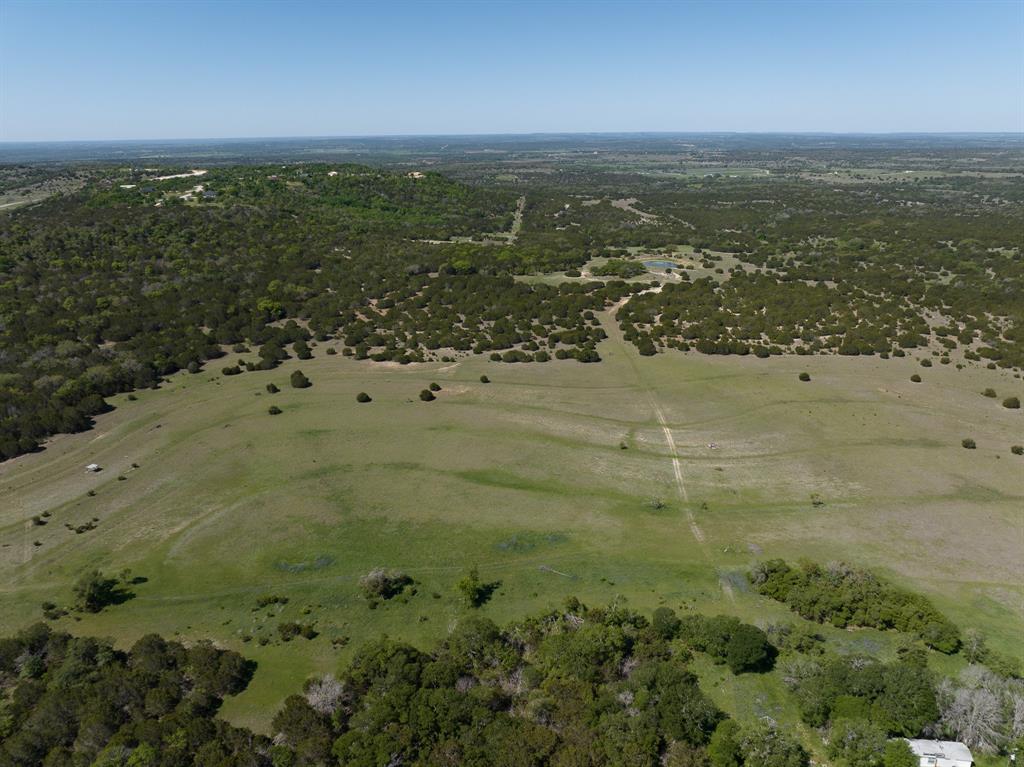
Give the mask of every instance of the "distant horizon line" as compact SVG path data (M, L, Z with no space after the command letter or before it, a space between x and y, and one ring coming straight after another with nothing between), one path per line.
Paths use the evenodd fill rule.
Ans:
M953 137L992 136L1024 138L1024 131L1004 131L998 130L978 131L840 131L804 130L776 130L754 131L720 130L688 131L639 130L635 131L539 131L517 132L453 133L340 134L303 135L229 136L184 137L47 139L0 139L0 147L20 145L93 144L124 144L154 142L197 143L219 141L239 142L252 141L319 140L338 140L452 138L556 137L579 136L793 136L878 137L936 136Z

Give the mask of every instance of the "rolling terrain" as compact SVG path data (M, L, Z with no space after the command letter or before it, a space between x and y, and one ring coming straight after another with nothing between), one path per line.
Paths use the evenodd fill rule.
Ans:
M750 593L744 574L755 559L850 560L924 594L960 626L983 629L992 645L1015 655L1024 620L1020 548L1024 500L1024 459L1009 452L1023 434L1021 414L980 393L993 386L1001 397L1020 393L1021 381L1008 371L946 366L922 369L914 359L824 356L763 359L677 354L640 357L606 312L600 317L610 337L599 345L603 363L496 364L474 355L454 363L383 365L323 353L334 341L318 344L311 360L289 360L274 370L224 377L209 371L176 374L157 389L113 397L114 412L98 416L91 432L53 437L42 450L0 464L0 622L14 628L39 618L39 603L66 599L75 578L89 567L143 576L133 599L103 612L60 619L76 632L112 636L122 646L151 631L183 639L210 638L259 662L248 691L225 704L228 720L264 729L283 697L311 673L331 671L363 640L383 634L422 643L445 635L466 613L453 588L470 565L499 587L483 613L500 622L558 603L569 594L597 604L624 598L634 610L668 606L734 614L756 622L795 617L783 606ZM767 713L790 721L776 678L733 677L709 666L702 671L720 705L747 718ZM358 589L358 578L377 566L403 570L417 581L417 594L370 609ZM835 641L886 652L888 634L829 630ZM282 643L273 629L282 620L314 621L319 636ZM299 368L314 382L309 389L290 389L287 377ZM259 596L287 596L288 604L255 611ZM442 386L434 402L421 402L416 394L434 380ZM95 518L96 528L79 534L68 529ZM977 440L975 451L959 446L966 436ZM95 461L104 471L90 475L83 467ZM370 404L355 401L360 390L373 396ZM29 522L48 511L47 525Z

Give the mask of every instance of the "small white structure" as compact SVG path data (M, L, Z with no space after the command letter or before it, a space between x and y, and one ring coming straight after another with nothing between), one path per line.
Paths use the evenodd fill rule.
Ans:
M907 741L913 753L919 758L920 767L970 767L974 764L972 755L968 747L961 742L909 739Z
M100 465L95 463L91 463L86 466L86 471L94 473L98 472L102 470Z

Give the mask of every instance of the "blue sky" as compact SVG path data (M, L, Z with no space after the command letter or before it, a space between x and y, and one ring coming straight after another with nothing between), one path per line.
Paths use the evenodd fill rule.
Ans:
M61 2L0 0L0 140L42 140L634 131L1024 131L1024 0L1001 2L582 2L340 3L290 2Z

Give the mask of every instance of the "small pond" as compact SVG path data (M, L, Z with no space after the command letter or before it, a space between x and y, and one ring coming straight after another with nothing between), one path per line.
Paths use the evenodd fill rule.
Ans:
M659 260L644 261L645 267L659 269L672 269L679 268L679 264L670 261Z

